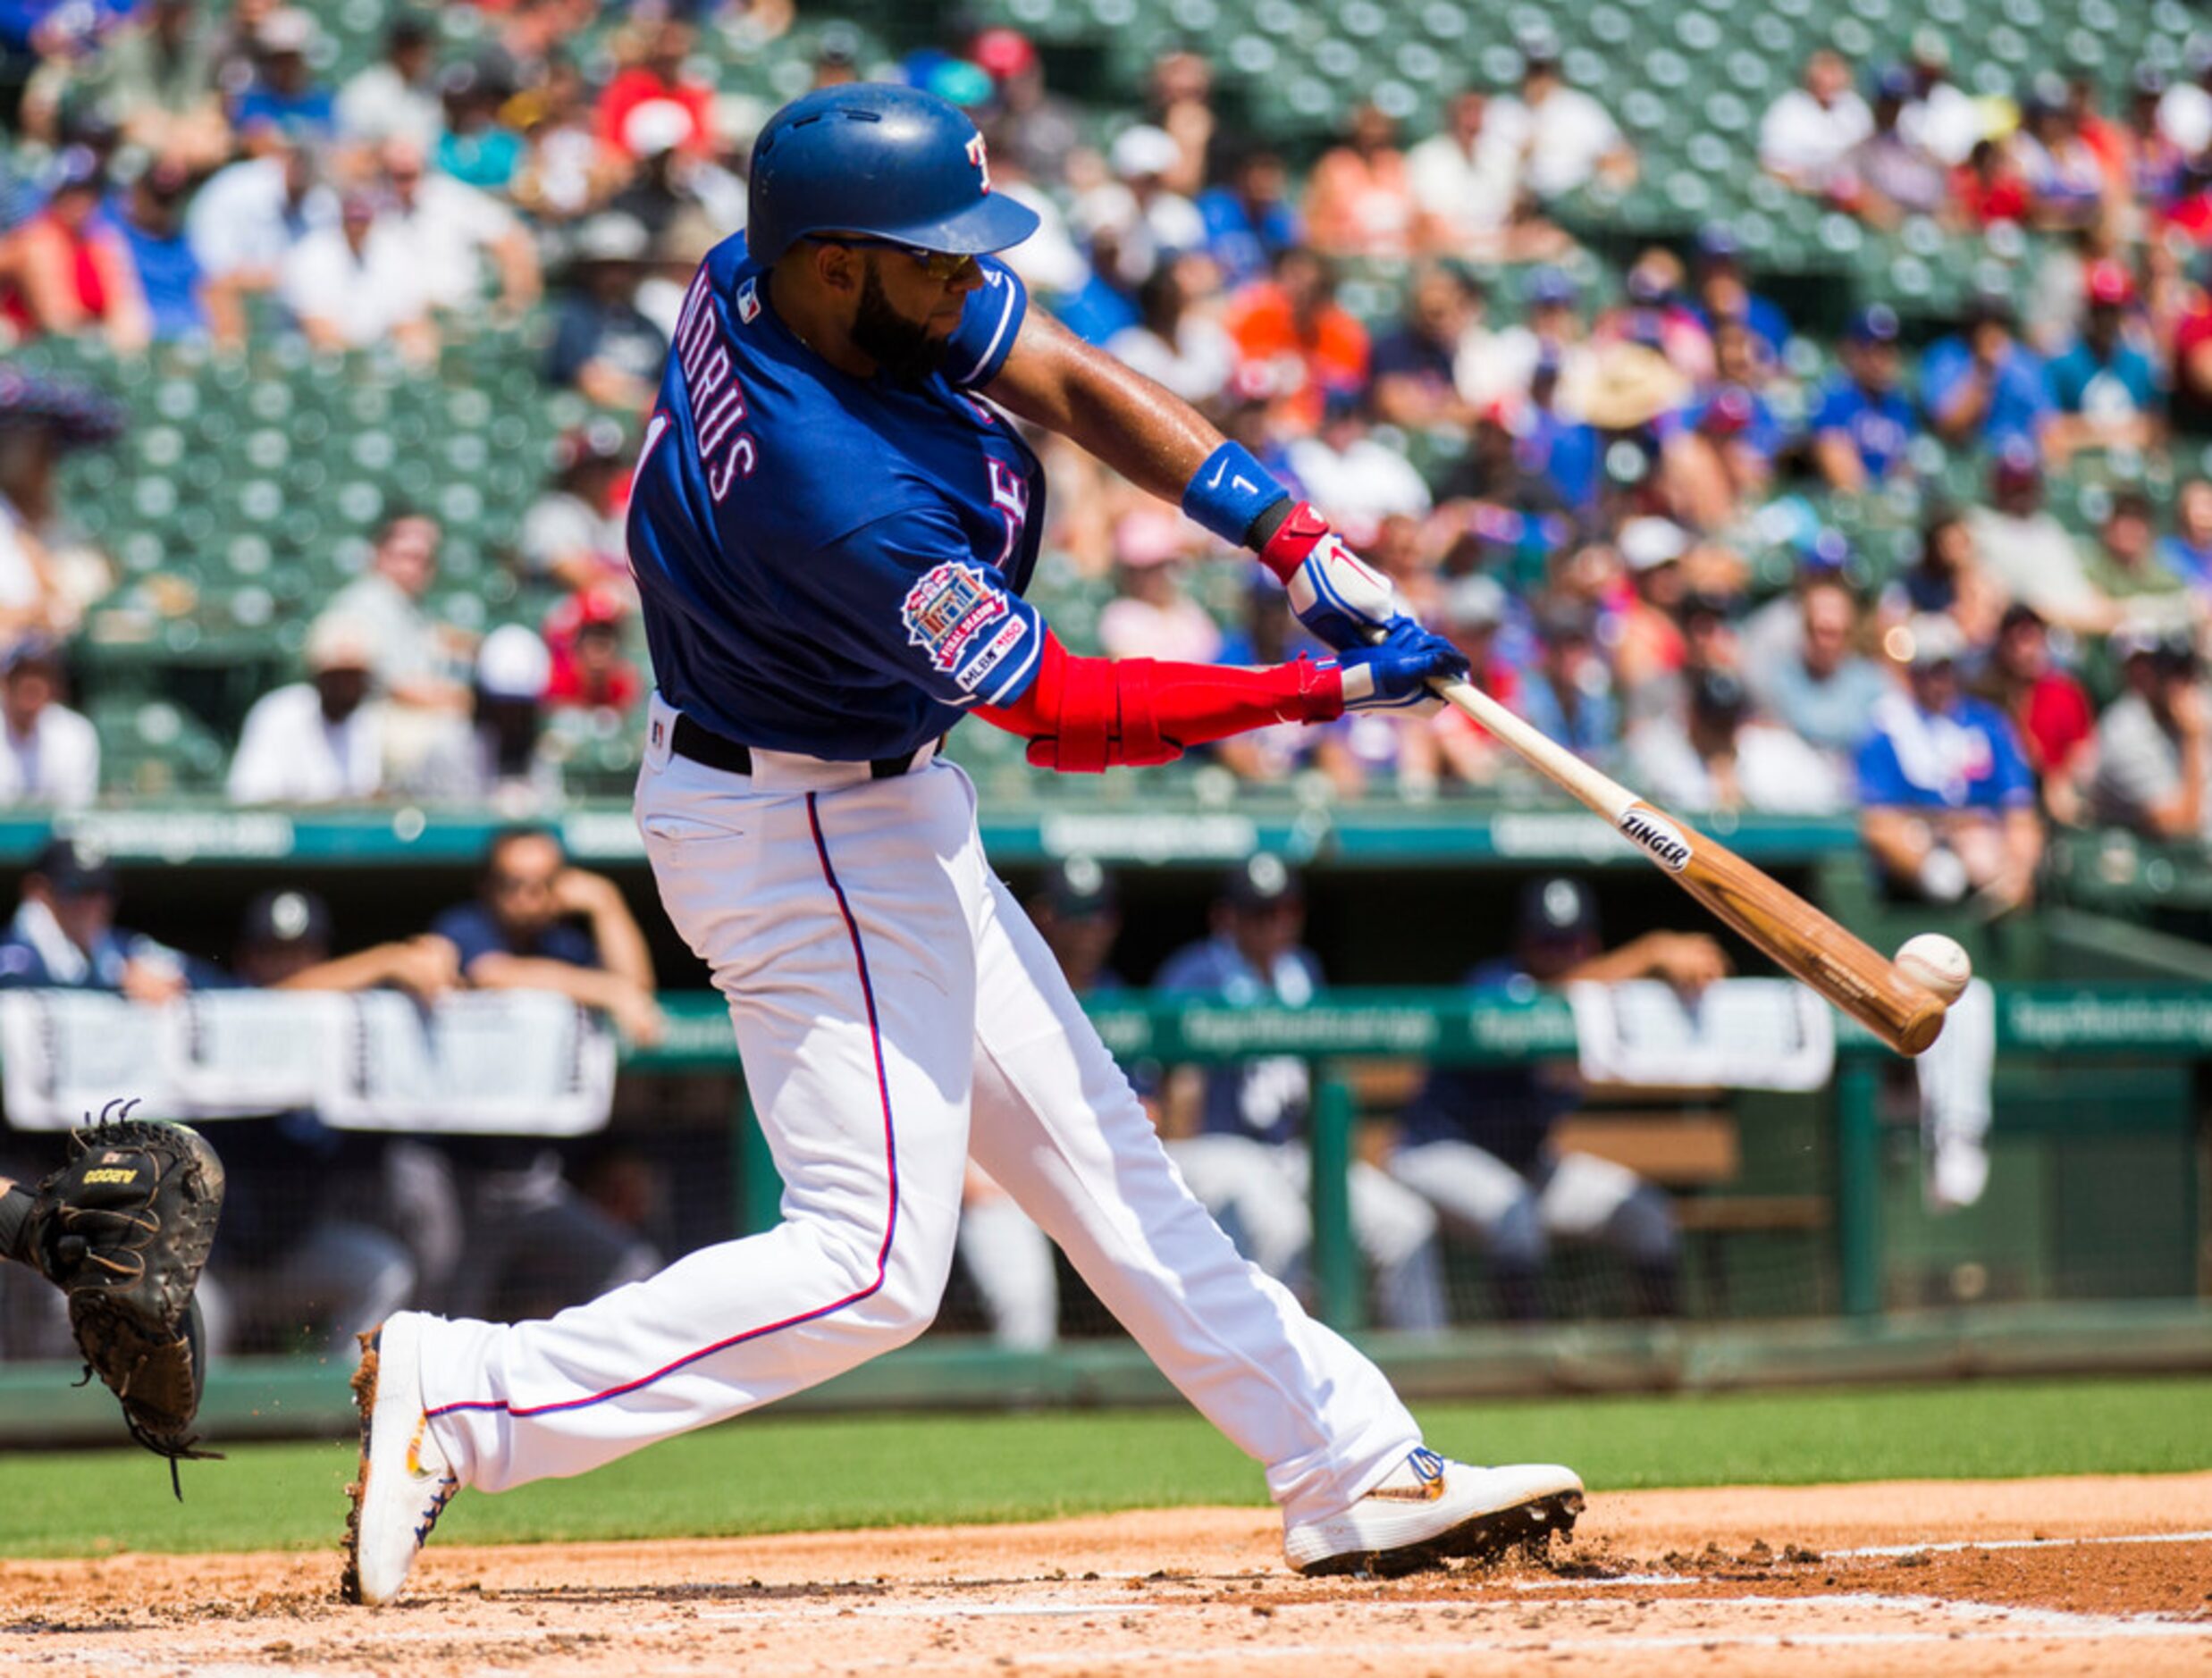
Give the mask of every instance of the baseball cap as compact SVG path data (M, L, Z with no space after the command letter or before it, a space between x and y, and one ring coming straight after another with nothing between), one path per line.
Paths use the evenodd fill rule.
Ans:
M1905 626L1911 646L1909 664L1915 670L1930 668L1955 662L1966 649L1966 638L1953 618L1935 612L1913 615Z
M45 635L31 635L15 642L0 660L0 673L12 675L19 670L38 669L51 675L58 675L64 664L60 642Z
M2000 486L2016 486L2039 482L2041 476L2041 464L2034 445L2020 438L2013 438L2001 448L1992 468L1992 482Z
M1128 513L1113 527L1114 557L1118 563L1132 569L1147 569L1182 558L1186 552L1185 529L1180 517L1162 508L1147 507Z
M1223 898L1232 909L1242 910L1263 909L1302 900L1302 888L1297 875L1280 857L1270 852L1259 852L1230 870L1223 885Z
M492 630L479 650L475 675L477 688L487 699L535 701L542 697L551 675L551 654L541 636L525 626L509 624Z
M588 465L618 461L623 455L627 445L621 423L602 414L568 430L557 440L553 452L553 465L557 472L568 473Z
M1558 267L1546 265L1536 268L1528 274L1524 285L1524 299L1529 306L1556 306L1573 303L1579 295L1579 289L1572 277Z
M1180 145L1164 130L1151 124L1139 124L1127 129L1114 140L1109 155L1114 173L1125 180L1163 174L1173 168L1182 156Z
M1689 686L1689 703L1694 713L1710 720L1734 723L1740 722L1749 709L1748 696L1741 680L1731 671L1709 667L1695 674Z
M1846 331L1846 340L1855 343L1896 343L1901 335L1900 322L1894 309L1884 304L1875 304L1859 311L1851 321Z
M576 263L601 262L615 263L641 261L645 257L650 243L650 234L642 222L627 213L608 210L585 220L576 231L572 249L573 258Z
M1518 37L1516 46L1526 65L1531 66L1557 64L1562 53L1560 39L1549 28L1542 26L1521 32Z
M1733 436L1745 431L1753 424L1756 413L1754 395L1742 385L1731 383L1718 388L1704 407L1697 418L1698 428L1704 432L1724 436Z
M689 108L671 98L651 98L640 102L627 113L620 127L623 147L639 159L652 159L676 148L692 138L695 123Z
M1024 73L1038 63L1038 51L1025 35L1011 28L999 27L985 29L972 42L969 55L972 62L1000 82Z
M304 54L312 48L320 34L313 17L304 10L295 7L286 7L269 13L256 32L256 42L264 52L270 54Z
M1632 571L1642 573L1679 559L1689 550L1689 537L1681 526L1664 517L1649 516L1628 519L1619 533L1618 549Z
M1495 627L1502 622L1507 598L1503 587L1492 576L1477 574L1457 579L1444 598L1445 623L1456 628Z
M118 889L114 872L104 852L86 842L63 835L52 838L38 855L29 871L44 878L57 896L71 898L115 894Z
M332 920L326 902L315 893L287 888L265 892L252 900L242 915L238 941L244 945L263 947L307 943L327 947L332 938Z
M315 619L307 634L304 658L309 671L317 674L337 669L367 670L373 663L373 646L367 627L357 619L328 613Z
M1892 64L1882 69L1876 80L1875 87L1878 99L1887 101L1904 102L1911 100L1917 90L1917 82L1911 70L1907 66Z
M1698 252L1710 263L1734 260L1740 253L1740 243L1733 229L1724 222L1712 222L1704 224L1698 231L1696 242Z
M1063 919L1088 919L1110 913L1118 907L1118 895L1113 877L1097 860L1079 853L1064 859L1048 868L1039 892L1054 914Z
M1597 935L1598 924L1595 901L1585 886L1573 878L1559 876L1532 881L1521 891L1517 911L1517 929L1522 937L1550 941L1561 941Z
M2085 292L2090 302L2098 305L2122 306L2132 305L2137 296L2134 280L2124 264L2109 259L2103 259L2090 264L2085 280Z
M1817 572L1842 570L1849 566L1853 556L1850 541L1839 530L1824 526L1816 533L1801 554L1801 565L1805 570Z

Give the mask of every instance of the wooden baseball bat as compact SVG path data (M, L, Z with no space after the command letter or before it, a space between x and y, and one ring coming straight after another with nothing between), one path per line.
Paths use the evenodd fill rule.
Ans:
M1459 681L1434 684L1442 697L1627 836L1708 909L1804 984L1855 1017L1896 1052L1917 1056L1935 1041L1944 1024L1947 1005L1829 917L1712 839L1651 806L1468 683Z

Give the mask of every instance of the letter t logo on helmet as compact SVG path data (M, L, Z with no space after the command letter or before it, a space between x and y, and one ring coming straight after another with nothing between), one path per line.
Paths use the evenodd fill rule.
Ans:
M749 180L748 250L756 261L771 264L805 236L839 232L863 234L941 254L973 255L1001 250L1026 239L1039 224L1036 212L992 190L984 141L971 120L950 102L921 89L886 83L852 83L816 90L786 105L771 118L755 142Z

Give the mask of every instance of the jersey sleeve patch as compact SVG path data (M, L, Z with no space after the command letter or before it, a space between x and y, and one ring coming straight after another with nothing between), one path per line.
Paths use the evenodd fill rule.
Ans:
M934 566L913 583L902 602L901 614L909 643L921 650L933 669L950 677L963 695L973 695L1030 639L1030 625L999 583L978 566L948 561Z

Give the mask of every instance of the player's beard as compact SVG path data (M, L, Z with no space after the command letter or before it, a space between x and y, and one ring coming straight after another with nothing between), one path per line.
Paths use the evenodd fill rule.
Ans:
M894 380L911 385L921 383L942 368L950 352L950 337L933 337L926 322L917 322L897 313L881 287L876 261L871 257L865 268L862 290L851 335L854 345L872 359Z

